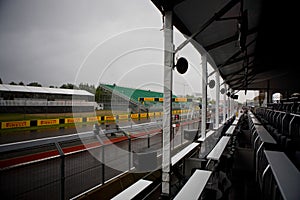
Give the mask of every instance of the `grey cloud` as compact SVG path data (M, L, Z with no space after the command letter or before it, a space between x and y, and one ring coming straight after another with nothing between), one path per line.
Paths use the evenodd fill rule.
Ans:
M121 0L100 1L98 0L2 0L0 3L0 61L1 77L5 82L16 81L22 81L27 82L35 80L47 85L58 85L65 82L71 82L75 80L75 76L81 63L90 50L95 46L113 35L126 30L138 27L160 25L159 14L150 1L132 0L125 1ZM89 80L87 76L85 80Z

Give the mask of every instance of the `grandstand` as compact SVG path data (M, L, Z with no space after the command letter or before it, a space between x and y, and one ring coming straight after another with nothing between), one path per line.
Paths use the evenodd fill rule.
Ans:
M55 113L78 112L89 112L94 110L94 95L84 90L63 89L57 88L38 87L28 86L14 85L0 84L0 112L5 113Z
M153 91L149 90L136 89L132 88L118 86L115 84L111 85L107 84L100 84L99 87L101 92L100 93L100 101L103 102L105 111L106 110L110 110L111 109L118 110L122 110L134 113L137 112L141 111L146 112L150 110L155 111L162 110L162 103L160 102L141 102L140 103L139 98L146 97L161 98L163 97L163 93ZM179 105L178 103L174 103L174 108L178 107ZM174 99L177 96L173 95Z

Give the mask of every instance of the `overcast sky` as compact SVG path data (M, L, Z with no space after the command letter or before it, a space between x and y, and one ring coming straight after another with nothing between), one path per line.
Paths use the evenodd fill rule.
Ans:
M72 83L77 85L82 82L96 85L100 83L116 83L117 85L156 90L162 90L163 72L163 42L162 17L157 8L148 0L111 0L107 1L101 0L0 0L0 77L5 84L13 81L18 82L22 81L26 84L36 81L45 86L60 86L64 83ZM180 94L189 94L201 92L201 76L199 67L201 62L200 56L190 44L178 54L188 58L190 66L188 71L185 75L181 76L174 72L174 92ZM176 31L175 36L175 46L182 42L185 38Z

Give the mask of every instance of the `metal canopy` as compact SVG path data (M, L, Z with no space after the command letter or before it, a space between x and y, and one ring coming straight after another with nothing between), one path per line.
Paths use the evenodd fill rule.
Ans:
M4 84L0 84L0 92L15 92L34 93L55 94L72 95L93 96L95 95L87 91L83 90L68 89L56 88L38 87L31 86L13 85Z
M289 90L289 92L296 92L300 91L299 74L296 70L300 66L296 60L297 56L294 54L298 51L296 44L299 37L296 32L296 24L300 23L296 19L297 7L294 2L251 0L172 0L151 0L164 16L164 11L173 8L173 23L179 31L189 37L195 35L194 40L202 46L210 55L214 60L221 75L230 88L237 90ZM245 48L241 51L239 39L241 35L246 37ZM239 23L247 29L239 28ZM292 45L295 45L296 50L294 50Z

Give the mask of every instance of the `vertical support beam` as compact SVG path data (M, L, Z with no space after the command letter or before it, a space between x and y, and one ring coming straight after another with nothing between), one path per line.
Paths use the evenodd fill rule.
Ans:
M229 106L230 104L229 108L230 106L229 111L229 118L231 118L232 114L232 100L231 95L230 95L229 100ZM231 94L234 92L232 91L234 90L230 89L230 94Z
M227 89L226 84L224 84L225 92L223 95L223 123L227 122L226 121L226 103L227 105L226 100L226 95Z
M102 139L100 139L99 135L96 135L96 139L98 140L101 145L102 150L101 151L101 170L102 182L100 183L104 184L105 182L105 146L102 141ZM103 131L100 127L100 132L103 133ZM131 160L129 160L129 163L131 163ZM132 151L129 151L129 155L131 152Z
M149 149L150 147L150 134L146 135L148 136L147 139L147 145Z
M271 101L272 97L271 99L270 85L270 80L268 80L267 83L267 104L272 103L272 99Z
M61 189L60 193L61 191L60 199L63 200L65 199L65 155L62 149L58 143L56 142L55 141L55 145L59 153L61 158L61 162L60 169L61 170L60 177L61 185Z
M232 99L233 104L232 102L233 115L236 116L236 108L237 108L236 104L236 100L234 99Z
M164 93L163 112L164 112L163 119L163 133L162 166L162 196L169 197L170 193L170 179L171 159L170 138L172 130L171 122L172 118L172 79L173 57L173 53L174 49L173 42L173 32L172 15L172 11L165 11L164 30Z
M219 122L219 109L220 101L219 103L220 99L220 79L219 74L220 73L216 72L216 109L215 113L216 121L216 128L218 128L220 123Z
M106 146L102 145L102 149L101 160L102 158L101 162L101 166L102 172L101 170L102 174L101 173L102 176L102 184L106 183L105 182L105 147ZM129 163L131 162L130 160Z
M230 98L231 97L227 96L227 121L230 117ZM228 86L228 91L230 91L229 88Z
M131 170L132 156L132 146L131 148L132 142L131 144L132 140L131 142L131 137L129 134L128 139L128 170L130 171ZM104 149L103 147L103 151L104 153Z
M207 55L204 53L201 58L202 62L202 111L201 120L202 120L201 127L201 137L204 138L205 138L206 128L207 114L206 116L207 108Z
M233 117L234 113L233 108L234 106L233 105L234 101L233 98L230 98L230 117ZM231 94L235 93L234 92L233 88L232 90L231 88Z

